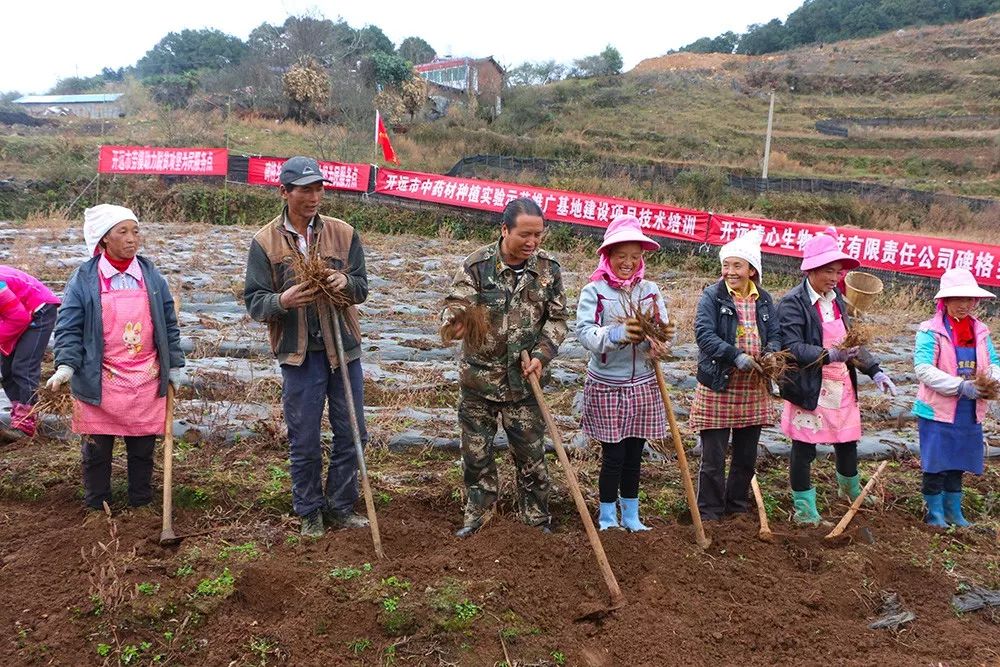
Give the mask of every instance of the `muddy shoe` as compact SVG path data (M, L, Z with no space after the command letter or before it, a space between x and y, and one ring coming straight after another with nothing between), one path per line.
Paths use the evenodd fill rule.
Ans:
M324 525L321 511L317 510L312 513L301 518L301 525L300 534L305 537L316 538L321 538L324 533Z
M326 511L323 516L328 526L332 529L339 529L364 528L369 526L369 520L365 517L352 511L345 512L331 511Z
M477 532L482 526L482 521L474 521L464 525L462 528L455 532L455 535L460 538L466 538Z

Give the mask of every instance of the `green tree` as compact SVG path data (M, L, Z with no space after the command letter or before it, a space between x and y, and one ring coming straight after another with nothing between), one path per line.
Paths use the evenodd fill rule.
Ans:
M361 53L375 53L379 52L391 55L395 55L395 48L393 43L384 33L381 29L373 25L367 25L358 32L358 39L360 43L360 49Z
M92 77L70 77L59 79L55 85L47 93L54 95L69 95L99 92L104 89L105 79L102 75L97 75Z
M778 19L774 19L766 24L755 24L748 27L747 33L743 35L737 48L738 54L755 55L777 51L787 47L786 35L782 22Z
M186 105L197 86L198 78L192 71L182 74L167 74L148 77L142 81L149 89L154 100L161 105L172 108L182 108Z
M740 35L728 30L714 38L704 37L699 39L692 43L680 48L679 51L685 52L704 53L733 53L739 41Z
M397 55L406 60L416 65L423 64L431 61L437 56L436 52L429 43L419 37L413 36L404 39L401 43L397 50Z
M186 29L179 32L170 32L137 62L136 69L141 77L159 75L180 74L201 69L219 69L239 62L247 51L246 44L236 37L224 33L216 29L208 29L194 30Z
M573 76L582 77L603 76L619 74L623 65L623 60L617 49L609 45L599 54L588 56L574 61Z
M600 57L604 60L607 74L620 74L623 66L623 60L621 54L616 48L609 44L606 46L605 50L601 52Z
M387 53L380 51L376 51L369 56L363 64L363 72L366 78L370 83L385 86L399 86L413 76L412 64L408 61L393 53Z

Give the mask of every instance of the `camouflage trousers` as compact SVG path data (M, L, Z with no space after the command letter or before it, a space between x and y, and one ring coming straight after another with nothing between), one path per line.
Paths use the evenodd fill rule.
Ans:
M498 493L498 475L494 452L494 439L497 432L499 417L507 437L516 469L517 499L522 520L530 526L547 524L550 519L548 504L550 484L544 453L544 422L534 397L512 402L496 402L462 391L458 409L464 478L467 494L464 520L466 526L479 522L496 501Z

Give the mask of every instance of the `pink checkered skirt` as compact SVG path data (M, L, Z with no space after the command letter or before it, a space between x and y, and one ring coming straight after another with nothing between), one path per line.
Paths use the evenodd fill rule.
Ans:
M667 427L663 401L654 375L638 384L609 385L599 381L588 375L584 388L584 403L581 427L588 436L601 442L616 443L626 438L660 439L666 437Z

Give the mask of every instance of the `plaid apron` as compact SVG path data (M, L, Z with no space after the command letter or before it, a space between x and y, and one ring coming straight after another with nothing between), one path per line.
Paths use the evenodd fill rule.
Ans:
M716 392L698 382L690 412L690 427L695 430L726 428L739 428L758 425L772 425L775 421L774 405L767 387L756 374L735 369L731 375L727 388L722 392ZM739 298L734 296L734 304L739 321L735 345L739 349L754 357L760 354L761 346L756 317L756 301L753 297Z

